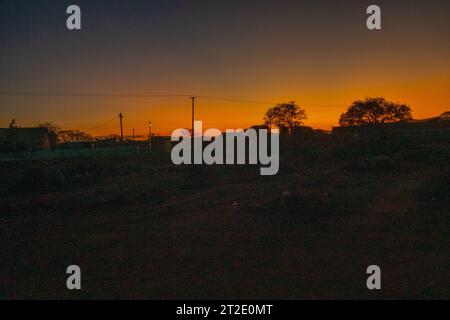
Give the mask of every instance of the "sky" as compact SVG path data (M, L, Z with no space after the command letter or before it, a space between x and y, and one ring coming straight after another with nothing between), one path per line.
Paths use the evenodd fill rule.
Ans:
M426 1L404 0L387 1L343 0L288 1L280 0L215 1L71 0L0 0L0 91L143 95L193 95L263 102L255 103L218 100L198 97L195 120L202 120L204 128L244 128L261 123L266 110L275 103L294 100L306 109L308 119L305 124L317 128L328 129L337 125L340 114L355 100L370 96L383 96L389 100L409 104L416 119L437 116L450 108L450 0L430 0ZM85 97L0 95L0 127L6 127L13 117L19 126L33 126L42 121L53 121L66 129L79 129L95 135L118 134L119 130L118 119L104 124L123 112L125 133L147 134L148 120L153 122L153 133L168 134L177 128L190 127L191 101L186 97L144 98ZM66 8L73 3L81 7L83 30L69 31L66 26ZM382 29L373 31L366 29L366 8L373 3L379 5L382 13Z

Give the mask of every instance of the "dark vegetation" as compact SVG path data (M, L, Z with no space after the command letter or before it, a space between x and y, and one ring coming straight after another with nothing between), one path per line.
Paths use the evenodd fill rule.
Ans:
M368 97L364 100L355 100L346 112L341 115L339 122L341 126L368 125L391 123L406 120L412 119L412 112L410 107L404 104L400 104L388 101L382 97L370 98L372 97Z
M0 206L1 216L0 297L9 298L449 298L450 286L448 247L450 243L450 135L446 132L378 134L360 137L324 134L301 129L297 134L281 137L281 169L276 177L259 176L259 166L172 166L169 153L137 154L122 157L76 158L35 161L0 162ZM83 274L83 290L79 293L68 292L65 286L65 268L71 264L80 264ZM370 292L365 288L366 266L379 264L383 271L383 291Z
M278 128L282 131L286 131L292 133L294 129L300 127L304 122L307 118L306 111L301 107L293 101L286 103L280 103L273 107L268 109L264 117L264 124L270 128L274 127Z

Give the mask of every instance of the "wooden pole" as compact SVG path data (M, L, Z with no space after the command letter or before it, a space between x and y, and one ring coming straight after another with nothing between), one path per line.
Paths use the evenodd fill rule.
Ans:
M195 103L196 97L194 96L189 98L192 100L192 109L191 126L191 136L193 139L194 135L194 130L195 108Z
M119 115L120 120L120 124L121 138L121 143L125 142L124 141L123 132L123 116L121 112Z
M151 154L152 150L152 121L149 121L149 151Z

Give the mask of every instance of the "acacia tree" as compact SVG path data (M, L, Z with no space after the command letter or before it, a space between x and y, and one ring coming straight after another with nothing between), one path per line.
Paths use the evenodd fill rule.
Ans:
M93 138L92 136L84 132L77 130L63 130L59 132L59 138L60 142L83 142L92 140Z
M54 145L58 143L71 142L80 142L92 140L92 136L84 132L77 130L64 130L54 122L43 122L38 124L38 127L42 127L48 130L51 142Z
M280 128L286 128L292 134L293 129L302 125L303 121L307 119L306 111L296 104L295 101L289 101L291 102L277 104L277 105L268 109L264 117L264 121L266 125L270 128L274 126Z
M368 97L364 100L355 100L346 112L341 115L339 122L340 126L366 125L397 122L403 120L407 120L412 118L412 112L409 106L403 104L399 104L387 101L382 97L376 97L374 98Z

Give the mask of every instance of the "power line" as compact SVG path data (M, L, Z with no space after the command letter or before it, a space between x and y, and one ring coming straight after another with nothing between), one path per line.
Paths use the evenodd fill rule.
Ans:
M99 98L172 98L189 97L192 95L174 94L157 95L155 94L120 94L98 93L68 93L48 92L18 91L0 91L0 95L11 96L39 96L62 97L76 97Z
M61 97L74 97L97 98L190 98L195 95L198 98L219 101L248 104L273 105L279 104L276 102L264 101L235 98L200 95L172 94L120 94L98 93L69 93L47 92L23 91L0 91L0 95L9 96L38 96ZM347 107L347 104L301 104L302 107Z
M278 104L274 102L260 101L248 100L233 98L220 97L208 96L200 96L202 95L196 97L206 99L220 101L234 102L239 103L264 104L273 105Z
M118 116L114 117L114 118L103 123L83 131L88 132L89 132L102 127L105 126L110 123L117 119L120 116Z
M280 102L257 101L253 100L249 100L234 98L219 97L211 96L203 96L201 95L196 97L206 99L212 100L223 101L241 103L254 104L275 105L276 105ZM305 107L346 107L349 105L345 104L300 104L300 106Z

